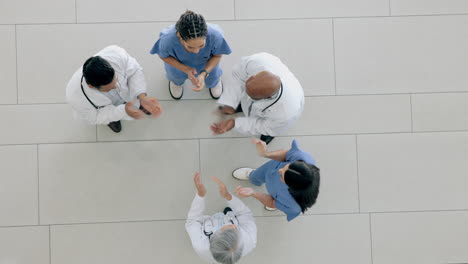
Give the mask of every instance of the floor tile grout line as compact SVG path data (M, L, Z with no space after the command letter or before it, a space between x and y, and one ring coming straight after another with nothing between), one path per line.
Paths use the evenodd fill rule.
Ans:
M332 20L332 35L333 53L333 62L334 80L334 87L335 97L337 94L337 80L336 75L337 77L336 64L336 57L335 40L335 22L333 18Z
M75 7L75 24L78 24L78 20L77 13L78 15L77 8L77 0L74 1Z
M52 255L51 240L51 225L47 225L49 226L49 264L52 264Z
M20 104L19 103L19 89L18 82L19 84L18 77L18 43L18 39L17 34L18 36L17 29L17 25L14 26L15 30L15 51L16 69L16 94L17 96L16 101L16 105Z
M175 138L153 139L139 139L117 140L86 141L53 142L40 142L20 143L4 144L0 144L0 147L5 146L13 146L36 145L36 144L43 145L52 145L75 144L105 143L117 143L140 142L148 142L171 141L175 141L206 140L215 140L238 139L248 139L251 137L222 137L218 138L212 137L201 137L199 138ZM362 136L381 135L394 135L399 134L403 135L414 134L431 134L454 133L464 133L468 132L468 128L467 130L449 130L441 131L443 130L435 131L416 131L412 132L410 131L388 132L368 132L358 133L354 132L344 133L318 134L302 134L290 135L278 136L278 138L310 137L322 137L345 136L349 136L358 135Z
M392 14L392 9L391 4L392 2L391 1L393 0L389 0L389 15L391 18Z
M369 213L369 227L370 235L369 233L370 237L370 248L371 258L371 262L372 264L374 263L373 250L373 241L372 224L372 213Z
M359 170L359 163L358 146L358 135L355 135L355 145L356 163L357 181L357 186L358 204L358 211L361 213L360 193L360 187Z
M59 226L82 225L105 224L112 224L135 223L162 222L179 221L186 221L186 218L178 218L174 219L164 219L130 220L122 220L102 222L87 222L65 223L52 223L44 225L24 225L0 226L0 229L10 228L27 227L50 226ZM410 211L399 211L377 212L354 212L332 213L321 213L301 215L301 217L327 216L337 216L350 215L389 214L397 214L420 213L443 213L460 212L464 212L468 213L468 209L455 209L451 210L432 210ZM274 215L266 216L254 215L255 218L283 218L285 215Z
M468 13L459 13L447 14L439 13L437 14L425 14L403 15L381 15L359 16L341 16L307 17L295 17L273 18L246 19L222 19L210 20L210 22L229 22L252 21L270 21L293 20L319 20L342 19L358 19L381 18L392 18L399 17L403 18L408 17L428 17L461 16L467 16ZM22 26L35 25L72 25L107 24L133 24L164 23L173 23L177 21L173 20L163 20L157 21L145 20L140 21L120 21L102 22L98 21L82 22L77 23L73 22L61 22L39 23L19 23L15 24L11 23L0 24L1 25L18 25Z
M38 215L38 224L39 226L41 222L40 215L40 178L39 153L39 144L37 144L36 147L36 162L37 180L37 197Z
M236 0L233 0L233 4L234 10L233 9L234 13L234 20L237 21L236 6Z
M379 96L389 96L420 95L434 95L457 94L464 94L468 93L468 91L445 91L441 92L426 92L398 93L394 93L364 94L345 94L313 95L305 95L306 98L312 98L333 97L348 97ZM0 104L0 106L24 106L47 105L69 105L65 102L48 102L46 103L30 103L8 104ZM212 101L212 99L206 98L199 99L184 99L181 101ZM157 99L161 102L172 102L177 103L172 99Z
M409 98L410 102L410 110L411 126L411 132L414 132L414 127L413 114L413 110L412 99L413 95L411 93Z

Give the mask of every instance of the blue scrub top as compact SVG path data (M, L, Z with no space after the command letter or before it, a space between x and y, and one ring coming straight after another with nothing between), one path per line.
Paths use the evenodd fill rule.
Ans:
M278 170L286 165L291 163L295 161L302 160L309 164L315 165L315 161L311 155L301 150L298 146L296 140L293 140L291 148L287 153L285 162L276 161L276 166L272 166L271 170L265 178L266 187L269 193L275 200L275 206L280 210L284 212L287 216L287 220L290 221L302 213L301 208L298 203L294 200L293 196L289 193L287 185L280 180L281 176Z
M218 25L212 24L207 24L207 29L208 33L206 37L206 42L205 47L200 50L199 53L191 53L185 50L176 34L175 24L164 29L160 34L160 38L154 45L150 52L152 54L157 54L161 57L164 58L171 56L175 58L180 62L188 66L195 68L205 65L208 60L214 55L226 54L230 54L232 51L225 39L222 30Z

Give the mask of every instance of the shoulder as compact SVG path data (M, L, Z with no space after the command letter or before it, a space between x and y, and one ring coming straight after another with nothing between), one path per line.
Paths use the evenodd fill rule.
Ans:
M209 23L207 24L208 34L217 37L224 37L224 33L220 26L216 24L211 24Z
M277 196L277 198L275 202L276 207L287 214L299 214L302 212L300 207L298 203L296 202L294 198L289 192L286 188Z
M69 81L66 88L66 98L67 102L72 104L77 102L78 100L79 102L80 95L79 97L79 92L81 92L81 85L80 85L82 74L82 67L80 67L73 75Z
M287 156L287 160L291 162L299 160L302 160L306 162L307 163L315 165L315 161L313 157L308 153L300 149L296 140L294 139L292 143L291 144L291 149L288 151Z
M127 56L126 55L128 54L126 50L119 46L115 45L110 45L112 46L108 46L103 49L96 54L105 58L106 57Z
M175 25L172 25L164 29L160 32L159 39L158 41L164 43L168 43L177 40Z
M123 48L116 45L112 45L105 48L96 54L96 55L100 56L109 62L115 70L120 71L125 68L126 63L128 62L129 56L128 52L124 49Z

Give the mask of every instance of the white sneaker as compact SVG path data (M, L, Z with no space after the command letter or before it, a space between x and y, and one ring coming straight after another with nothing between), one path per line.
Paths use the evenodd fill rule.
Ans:
M170 94L173 99L177 100L181 99L181 98L183 94L183 86L179 86L170 81L169 82L169 90Z
M237 179L240 180L248 180L249 178L250 173L254 170L250 168L238 168L232 172L232 176Z
M278 208L273 208L266 206L264 206L264 209L268 211L276 211L277 209Z
M213 99L219 99L223 91L223 85L221 80L220 80L215 87L209 89L210 94Z

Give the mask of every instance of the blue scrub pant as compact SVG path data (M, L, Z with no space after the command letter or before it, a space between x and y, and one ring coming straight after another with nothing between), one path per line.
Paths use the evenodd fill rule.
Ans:
M185 73L177 69L166 63L165 62L165 66L166 74L167 78L175 84L179 86L183 85L183 84L188 77ZM216 86L219 81L222 74L222 71L218 64L210 73L206 79L205 84L207 88L212 88ZM205 65L201 65L203 66L196 69L199 74L203 69Z
M249 181L253 184L259 186L260 186L265 183L265 178L266 176L271 174L272 171L277 170L279 169L278 165L280 164L279 162L274 160L270 160L261 166L250 173L249 177Z

